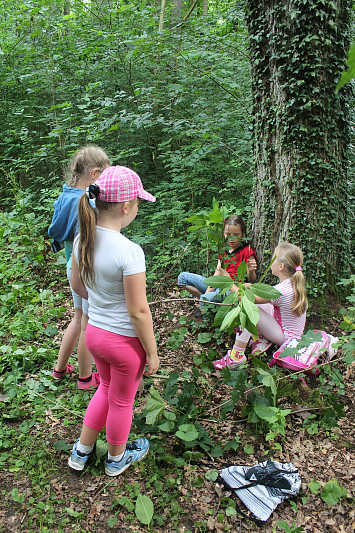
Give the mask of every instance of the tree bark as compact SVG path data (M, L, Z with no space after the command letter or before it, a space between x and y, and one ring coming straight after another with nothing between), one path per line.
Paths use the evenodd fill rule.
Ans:
M252 225L253 242L261 265L266 265L274 248L282 238L301 247L305 256L307 279L319 287L334 290L339 274L346 275L350 264L349 208L347 194L349 131L349 90L339 96L335 95L335 85L343 68L349 43L349 17L351 2L347 0L335 0L331 2L320 0L247 0L247 19L250 41L253 102L253 146L255 162L254 187L254 211Z

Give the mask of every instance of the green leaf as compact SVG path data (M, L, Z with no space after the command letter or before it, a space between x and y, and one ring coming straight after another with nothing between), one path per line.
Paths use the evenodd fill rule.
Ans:
M193 424L184 424L179 426L177 433L176 431L176 436L182 440L185 441L189 442L197 439L199 434L197 430Z
M118 521L117 517L110 517L112 518L108 518L107 521L108 526L111 528L115 527L115 525L116 525Z
M208 287L230 290L234 284L234 282L230 277L219 275L215 276L211 276L207 278L204 280L204 284Z
M146 403L145 410L147 412L146 417L146 423L150 425L154 425L159 415L165 410L165 405L164 401L160 395L159 391L158 391L152 386L150 390L150 395L151 395L148 399Z
M249 300L244 294L241 300L241 304L245 313L247 316L249 321L256 326L259 320L259 309L257 305Z
M346 64L349 68L349 69L343 72L340 78L336 87L336 93L338 93L341 88L347 83L355 77L355 41L350 47Z
M58 441L57 440L54 444L55 448L59 451L71 452L73 445L72 444L68 444L66 441L62 440Z
M308 485L308 487L313 494L316 494L320 489L321 488L321 484L318 482L314 480L312 480Z
M254 283L250 288L250 289L255 295L267 300L270 300L278 298L281 294L278 290L271 286L263 283Z
M139 521L145 525L149 525L152 519L154 511L154 506L152 500L147 496L140 493L137 498L135 508L135 513Z
M278 416L277 415L278 409L274 407L272 407L262 404L254 404L254 410L258 417L270 423L274 423L278 420Z
M206 472L205 476L206 480L210 481L214 481L213 482L217 480L219 473L217 469L213 469Z
M219 307L214 319L213 326L220 326L225 316L232 308L232 306L222 305L224 306L219 306ZM238 304L239 302L237 293L230 293L224 298L223 303L226 304Z
M221 331L222 331L229 328L236 320L242 309L241 305L237 305L239 306L234 308L226 314L220 327Z
M249 444L250 445L245 445L244 448L244 452L247 454L253 454L254 452L254 448L253 446Z
M238 280L242 281L245 280L247 273L247 265L245 261L242 261L238 267L237 270L237 274Z
M212 338L212 334L208 332L200 332L202 333L198 333L197 340L198 342L202 344L210 342Z
M107 442L106 442L101 439L97 439L96 444L96 456L101 459L101 458L105 456L107 452Z
M325 503L331 506L336 505L340 501L342 497L347 497L347 490L340 485L338 483L336 479L333 479L325 484L321 493L321 497Z

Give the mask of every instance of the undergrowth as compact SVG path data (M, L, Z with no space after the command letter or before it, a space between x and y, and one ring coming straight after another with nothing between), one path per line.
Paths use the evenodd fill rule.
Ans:
M269 368L264 360L253 358L250 366L233 372L225 368L217 377L211 363L224 349L228 339L212 326L213 313L208 311L200 322L183 313L177 321L172 310L166 308L159 318L165 321L158 335L158 344L168 360L184 346L188 347L190 364L180 368L177 362L162 367L158 375L146 379L146 389L150 391L145 404L137 398L132 436L148 434L153 452L145 462L134 468L139 481L129 482L123 477L111 496L107 528L114 528L122 523L175 529L183 522L196 531L206 531L207 521L195 522L187 514L188 503L192 493L205 483L215 483L218 474L215 461L230 461L237 450L251 455L262 442L265 457L271 457L283 448L288 421L297 410L310 410L304 418L303 429L307 435L331 435L333 429L344 415L345 387L341 371L333 364L323 366L319 378L312 376L317 385L305 389L300 380L301 374L286 374L278 367ZM59 348L58 323L65 320L67 307L64 302L67 291L58 289L58 281L65 278L64 260L49 254L49 244L44 232L45 222L38 222L25 198L18 198L12 213L1 213L0 248L1 290L0 325L0 399L2 424L0 430L0 467L4 474L12 476L15 481L8 498L17 513L25 501L28 509L23 518L23 526L28 531L88 531L82 524L87 520L87 509L92 503L87 495L77 498L74 493L58 489L67 473L58 469L59 457L66 457L78 432L91 391L77 391L75 381L53 382L51 372ZM354 356L354 295L349 291L349 306L343 310L341 348L342 361L350 366ZM209 509L206 514L215 516L229 528L229 519L236 514L235 502L229 497L221 497L218 509ZM88 470L95 480L103 474L103 457L107 451L103 434L99 439L96 458ZM224 433L223 427L230 420L246 424L243 434ZM196 473L196 465L206 465L203 475ZM189 490L182 488L182 478L189 478ZM353 289L353 278L342 283ZM104 485L99 500L109 489ZM56 511L59 501L62 512ZM251 445L250 435L256 437Z

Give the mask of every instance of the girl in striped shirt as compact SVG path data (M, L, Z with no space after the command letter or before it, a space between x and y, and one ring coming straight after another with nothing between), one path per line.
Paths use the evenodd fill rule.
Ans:
M281 345L293 338L301 338L305 327L307 305L307 300L304 276L302 272L303 254L300 248L287 242L281 242L274 251L276 258L271 267L273 275L279 278L279 283L274 286L281 294L278 298L269 301L255 295L255 303L259 305L259 320L257 326L258 333L261 340L259 345ZM245 328L236 335L234 346L223 358L214 362L214 368L219 369L225 367L234 368L246 362L245 349L252 334ZM262 305L272 303L272 314L268 313ZM259 353L265 350L260 346Z

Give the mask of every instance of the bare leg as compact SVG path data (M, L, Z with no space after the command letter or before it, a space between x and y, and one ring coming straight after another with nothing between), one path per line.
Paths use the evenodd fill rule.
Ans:
M197 297L199 298L202 294L196 287L192 286L180 286L181 289L184 289L191 293L192 295Z
M78 341L80 335L81 327L82 309L74 309L74 316L64 333L59 351L58 356L57 362L54 368L59 372L66 370L67 364L70 357Z
M95 443L100 432L89 427L83 424L82 430L80 438L80 443L86 446L91 446ZM108 450L111 456L121 455L125 451L126 443L121 445L113 445L108 442Z
M88 350L85 343L85 333L88 321L88 316L82 313L81 324L81 329L77 351L78 358L79 372L79 378L84 379L90 377L92 372L92 365L93 359L91 354Z

